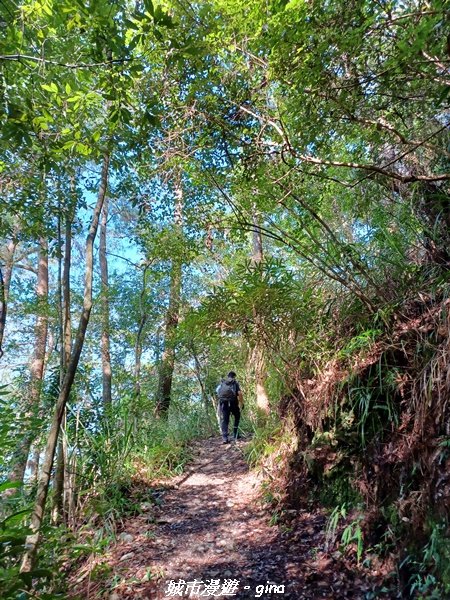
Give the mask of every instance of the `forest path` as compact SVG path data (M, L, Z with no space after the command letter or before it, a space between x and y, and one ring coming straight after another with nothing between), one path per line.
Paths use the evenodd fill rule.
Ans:
M128 520L118 541L102 559L102 564L108 563L108 585L89 576L89 587L84 580L83 598L106 598L110 600L184 598L287 598L295 600L365 598L369 586L356 577L356 573L323 551L325 518L322 513L297 513L295 519L296 525L290 532L269 524L270 516L260 503L260 479L249 469L240 449L245 442L223 445L219 438L204 440L193 447L195 457L186 472L170 481L170 486L161 489L159 505L144 505L142 514ZM111 593L110 584L118 582Z

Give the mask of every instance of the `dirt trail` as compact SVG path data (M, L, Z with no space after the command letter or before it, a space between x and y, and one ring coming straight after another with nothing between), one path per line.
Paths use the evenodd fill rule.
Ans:
M370 586L364 582L342 561L324 553L324 516L320 513L297 513L290 529L269 525L270 516L259 503L261 481L250 471L242 455L242 443L223 446L220 439L209 439L194 447L195 458L187 471L162 492L160 506L144 507L145 512L127 521L120 540L112 547L107 558L110 571L108 579L118 583L113 592L105 592L104 582L90 581L89 590L85 587L83 597L106 598L110 600L184 598L287 598L295 600L365 598Z

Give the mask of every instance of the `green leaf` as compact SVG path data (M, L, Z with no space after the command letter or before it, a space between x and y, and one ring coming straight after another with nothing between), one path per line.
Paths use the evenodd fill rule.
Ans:
M132 21L128 19L124 19L124 22L126 26L130 29L138 31L139 29L139 25L133 21Z
M154 6L152 0L144 0L144 4L145 8L150 14L153 18L155 15L155 11ZM159 7L157 7L157 11Z
M22 482L16 481L7 481L0 484L0 493L8 489L18 488L22 486Z
M18 534L14 535L9 534L11 535L1 535L0 538L0 545L8 544L9 545L16 545L14 546L20 545L24 543L26 538L26 534L22 535ZM23 530L20 532L23 533Z
M128 46L128 50L131 52L137 45L142 38L142 34L138 34L133 37Z
M19 573L20 580L21 579L27 587L31 587L33 577L30 572Z
M129 110L125 108L122 108L120 111L120 116L123 122L128 123L129 123L132 117L132 116Z
M33 578L33 579L38 578L52 578L54 575L49 569L39 568L35 569L34 569L30 572Z
M28 515L32 512L32 508L27 508L12 514L0 522L0 527L4 528L7 525L16 524L22 521L24 517Z
M159 120L158 116L153 114L148 111L146 111L144 115L145 118L151 125L156 126L159 124Z
M51 84L41 84L41 87L45 90L55 94L59 93L58 92L58 88L55 83L52 82Z
M85 156L89 155L91 152L90 148L86 145L82 143L77 143L75 147L78 152Z
M155 24L164 26L171 29L175 27L172 17L168 13L164 12L160 5L155 10L154 18Z

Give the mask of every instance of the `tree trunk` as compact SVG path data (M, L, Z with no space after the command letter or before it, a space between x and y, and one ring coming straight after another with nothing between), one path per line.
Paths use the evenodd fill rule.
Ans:
M6 322L7 304L4 278L2 269L0 266L0 359L4 353L2 348L4 333Z
M32 457L29 462L30 476L30 484L34 487L37 483L38 479L39 467L40 455L40 451L39 446L36 445L32 453Z
M100 244L99 248L100 258L101 282L102 318L101 352L102 362L102 377L103 405L106 412L111 405L112 397L111 391L112 383L112 374L110 352L110 328L109 295L108 266L106 253L107 247L107 229L108 207L108 198L104 200L100 230Z
M70 275L71 261L72 239L72 224L76 207L75 203L70 213L66 218L65 229L65 236L64 259L62 279L62 314L63 336L63 343L62 347L63 353L63 370L66 371L70 355L71 355L72 341L71 323L70 304L71 300L70 293Z
M141 368L142 342L142 334L148 318L148 315L144 304L146 292L146 278L147 270L150 266L148 263L144 268L142 278L142 287L140 295L140 316L135 345L135 367L134 371L135 391L135 396L137 400L140 396L141 392L141 382L140 384Z
M255 376L256 398L257 407L267 415L270 411L269 399L267 393L265 384L266 380L266 368L263 345L257 336L253 349L251 361ZM259 219L255 207L253 207L252 218L254 227L253 234L253 243L252 262L259 265L263 259L263 245L261 232L259 226ZM256 330L256 335L259 336L259 331L263 326L261 317L255 309L253 315L255 320Z
M8 301L13 265L15 249L16 249L17 243L13 241L10 241L7 246L6 250L6 254L4 267L0 268L0 360L4 354L3 347L4 333L6 325L6 321Z
M160 417L166 417L169 410L171 399L172 382L175 362L175 339L179 318L180 301L182 277L182 260L180 256L176 256L172 258L172 264L170 281L169 304L166 314L164 324L164 349L159 366L159 378L156 402L156 414ZM174 226L175 232L181 239L183 222L183 195L181 178L179 173L176 178L175 187L175 197Z
M136 399L140 398L141 390L140 375L141 377L141 367L142 345L142 332L145 325L147 319L147 315L142 315L140 319L135 345L135 366L134 370L135 390L135 395Z
M64 518L64 505L63 501L64 499L63 495L64 491L64 479L65 471L64 467L65 463L64 458L64 448L62 439L61 438L62 432L61 430L59 437L56 465L54 480L53 505L52 510L52 521L54 525L62 522Z
M76 490L77 456L77 452L73 451L70 456L67 447L67 440L65 436L63 439L64 445L64 451L66 459L65 482L65 505L67 508L67 524L72 528L76 528ZM80 408L78 408L75 420L75 427L73 445L74 449L78 447L80 423Z
M59 201L58 226L58 246L60 250L58 258L58 290L57 288L58 297L59 338L61 343L60 356L60 371L59 376L61 386L64 376L65 369L64 360L64 335L63 312L62 287L62 256L61 213L61 204ZM62 450L61 436L58 447L56 467L54 478L53 509L52 507L52 523L57 524L61 519L63 511L64 468L64 458Z
M107 188L110 153L105 153L103 161L102 171L97 202L94 210L88 235L86 241L86 254L85 279L83 305L74 345L56 405L48 438L39 481L34 509L31 518L31 528L34 534L27 536L26 551L23 557L21 568L21 572L29 572L33 567L36 557L40 530L44 514L49 485L59 430L77 369L83 345L92 307L93 261L94 243Z
M193 343L191 343L190 348L192 356L194 360L195 369L194 370L196 377L200 387L202 399L205 410L207 412L209 405L208 395L202 376L202 371L200 361L197 354L195 347Z
M256 395L256 403L258 408L262 411L267 414L270 412L270 407L268 395L266 389L266 368L263 350L258 342L253 349L252 360L252 365L255 373Z
M44 370L48 329L48 243L46 238L39 238L38 271L36 291L38 309L35 328L35 341L33 357L30 367L30 379L29 402L26 413L30 418L38 413ZM23 481L31 445L35 436L31 429L23 437L16 452L13 467L10 476L11 481Z
M71 343L70 286L71 253L72 245L72 223L76 207L76 199L74 199L65 220L64 253L64 260L61 272L61 258L59 262L59 302L61 349L60 360L60 385L62 385L67 368L71 352ZM64 520L64 504L65 500L64 493L66 486L65 480L67 467L66 462L66 444L64 439L65 431L65 427L60 430L54 481L54 486L52 520L55 524ZM61 245L61 233L59 229L60 247ZM66 420L65 413L62 421Z

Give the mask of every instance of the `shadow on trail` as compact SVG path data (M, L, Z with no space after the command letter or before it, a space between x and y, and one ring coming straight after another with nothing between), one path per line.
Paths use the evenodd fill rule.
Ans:
M135 594L126 597L160 599L174 597L196 598L227 597L241 599L258 598L294 598L299 600L317 598L333 598L328 583L321 581L322 587L311 592L301 574L303 557L290 552L279 528L268 526L267 515L257 504L259 482L251 473L238 447L222 445L220 439L205 440L188 474L184 475L165 495L152 554L152 565L156 573L164 572L164 577L146 585L136 584ZM229 584L230 595L218 591L207 594L206 585L219 581L221 586L238 579L239 585ZM180 584L168 591L171 580Z
M140 515L126 524L126 530L133 532L133 543L115 546L111 560L115 577L121 578L112 595L101 596L116 600L159 600L173 598L233 598L244 600L252 598L306 600L326 599L331 600L364 599L368 596L360 590L357 572L344 567L343 563L323 551L324 539L324 516L318 512L297 514L297 529L291 533L281 527L268 525L269 516L259 503L259 478L249 470L238 446L223 446L220 439L209 439L202 442L188 472L170 484L162 494L162 504L156 511L156 515Z

